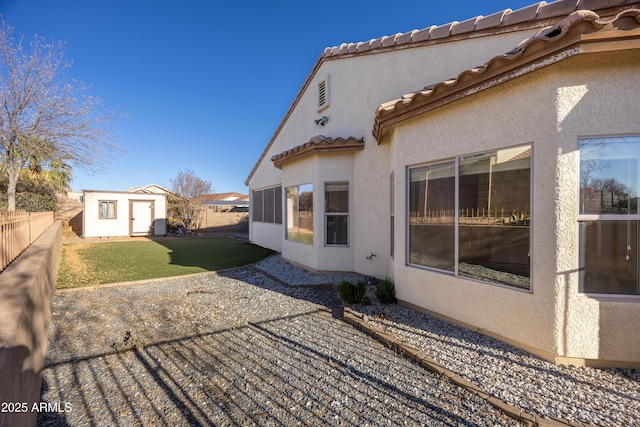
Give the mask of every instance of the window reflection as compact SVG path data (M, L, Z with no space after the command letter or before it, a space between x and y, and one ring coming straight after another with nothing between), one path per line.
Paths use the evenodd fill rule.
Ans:
M640 138L630 137L626 138L596 138L583 140L580 144L580 214L638 214L638 188L639 190L638 161L640 157Z
M294 186L286 188L287 205L287 239L313 245L313 184L303 184L305 185Z
M580 215L579 219L580 241L580 291L586 293L640 295L640 283L638 279L638 223L640 219L638 210L640 143L640 136L626 137L586 138L579 141L580 157Z
M461 276L528 289L530 288L530 258L529 254L531 213L531 145L517 147L460 157L455 161L409 169L409 263L454 272Z

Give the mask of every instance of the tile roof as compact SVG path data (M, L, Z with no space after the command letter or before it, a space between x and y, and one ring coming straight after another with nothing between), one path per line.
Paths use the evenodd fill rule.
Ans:
M491 33L498 32L514 25L525 25L529 23L569 14L577 10L588 10L618 7L638 2L631 0L560 0L548 3L543 1L515 10L506 9L487 16L477 16L461 22L455 21L439 26L434 25L426 28L405 33L398 33L394 35L388 35L365 42L353 43L344 43L338 46L325 48L322 57L329 58L346 55L356 54L388 48L395 48L407 45L432 41L475 33L476 36L483 32Z
M358 139L354 137L343 138L339 137L335 139L321 135L318 135L311 138L307 143L297 146L278 154L274 155L271 159L276 167L281 168L286 163L314 154L325 152L334 152L360 150L364 149L364 137Z
M603 16L611 16L632 5L640 6L640 0L558 0L549 3L542 1L517 10L506 9L487 16L479 16L460 22L454 22L438 26L432 26L419 30L382 37L365 42L343 44L339 46L326 48L317 61L288 110L245 181L246 186L263 160L315 75L325 61L352 57L358 55L379 53L391 50L409 48L455 40L543 27L551 25L572 12L584 9L600 11Z
M613 49L609 44L599 49L597 45L612 41L624 43L626 48L640 49L640 9L629 9L619 13L612 18L602 19L597 13L587 10L575 11L553 26L543 29L533 36L523 41L511 51L493 58L483 65L464 71L454 78L427 86L423 89L382 104L376 109L373 135L379 142L393 124L421 114L522 75L583 52L590 45L589 51Z

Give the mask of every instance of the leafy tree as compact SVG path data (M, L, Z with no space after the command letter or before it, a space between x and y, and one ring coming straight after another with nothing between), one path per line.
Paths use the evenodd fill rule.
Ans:
M54 192L65 192L71 189L70 184L73 177L72 167L61 159L45 160L34 157L21 172L19 179L22 181L31 181L39 186L49 188Z
M87 87L81 83L67 78L66 74L71 65L63 58L63 44L59 42L49 42L35 35L29 44L22 39L16 41L13 37L13 29L0 19L0 101L0 159L7 178L8 210L16 210L16 187L24 168L44 163L60 172L71 164L86 168L93 171L101 169L108 154L117 150L108 133L101 126L114 117L114 111L102 113L100 101L87 93ZM65 165L61 170L57 161ZM65 186L63 181L55 184Z
M169 210L170 216L174 218L179 225L192 232L197 232L200 227L200 214L201 206L192 200L211 193L211 182L202 179L196 176L192 170L180 170L176 178L170 181L172 185L172 191L179 196L172 198L169 202Z

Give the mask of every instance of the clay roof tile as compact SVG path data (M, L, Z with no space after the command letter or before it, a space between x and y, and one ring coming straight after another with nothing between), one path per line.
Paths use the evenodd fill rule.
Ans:
M482 17L476 24L476 30L483 30L500 26L502 23L505 15L510 13L513 11L510 9L506 9L499 12L497 12L488 16Z
M326 152L335 152L360 150L364 149L364 137L358 139L352 136L345 138L339 137L335 138L327 137L322 135L318 135L310 138L308 142L291 148L271 157L272 161L276 167L280 168L287 163L314 154Z
M565 1L567 0L562 0L549 3L542 5L538 11L538 18L542 19L569 14L576 10L577 0Z
M385 37L379 37L381 38L373 39L370 42L370 48L371 50L376 49L382 46L382 42Z
M433 28L430 34L430 39L437 39L449 37L451 34L451 28L457 24L457 21L453 21L453 22L446 24Z
M486 79L495 78L501 81L500 75L508 71L510 67L524 66L537 59L541 59L558 49L568 48L575 40L570 34L580 33L587 34L602 31L616 31L618 26L626 31L630 31L629 37L640 38L638 31L640 27L640 9L628 9L611 18L600 18L595 12L587 10L577 10L556 24L540 31L522 42L509 52L491 59L483 65L465 70L456 77L429 85L417 92L403 95L401 98L383 103L376 109L373 135L379 141L386 127L394 123L424 112L490 86ZM488 78L479 76L489 71ZM599 34L593 40L603 40ZM529 55L522 61L518 59L524 55ZM558 41L567 39L566 45ZM582 22L590 25L582 26Z
M404 44L412 42L412 39L414 35L419 31L417 30L412 30L414 31L403 33L405 34L399 34L396 38L396 44L401 45L399 44Z
M538 12L542 5L546 5L546 2L542 2L536 3L511 12L511 13L505 15L502 24L502 26L512 25L528 21L532 21L536 19Z
M603 7L603 0L578 0L577 3L576 10L585 9L591 10ZM605 0L604 3L606 3L608 7L614 7L623 5L628 2L625 0Z
M474 31L477 23L482 19L482 16L478 16L458 23L452 28L451 33L452 37L454 35L466 33Z
M437 27L433 25L424 29L415 31L412 35L412 42L418 42L422 41L427 40L430 38L430 34L432 30Z

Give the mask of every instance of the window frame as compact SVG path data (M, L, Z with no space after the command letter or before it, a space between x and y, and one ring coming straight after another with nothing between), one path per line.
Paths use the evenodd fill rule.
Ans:
M582 251L583 242L581 240L581 224L589 222L625 222L632 221L636 222L636 226L640 229L640 205L638 212L634 214L606 213L581 213L582 196L581 192L582 186L582 164L581 147L582 143L592 140L618 139L629 138L638 139L638 144L640 144L640 134L620 134L618 135L585 135L577 137L577 169L578 173L577 182L577 192L576 196L577 204L575 225L576 229L576 263L578 271L578 279L577 294L584 297L602 300L626 302L640 302L640 294L610 293L587 292L583 291L583 257L587 256ZM640 264L640 244L636 249L636 255ZM637 265L637 281L640 282L640 265ZM640 157L638 157L638 174L640 174ZM637 282L636 287L640 286Z
M325 233L324 244L327 247L350 247L350 235L351 231L350 216L349 212L351 207L350 198L351 192L350 183L347 181L329 181L324 183L324 197L325 205L323 215L324 213L324 235ZM327 187L332 185L346 185L347 189L347 212L328 212L327 207ZM345 244L328 243L328 216L342 216L346 217L347 225L346 237L347 241Z
M98 200L99 209L99 219L102 220L118 220L117 200ZM102 203L113 204L113 217L109 216L103 216L102 213ZM107 209L107 213L109 211L108 207Z
M251 221L268 224L283 225L282 204L282 185L273 186L252 190L251 197L252 206L251 207ZM264 201L270 193L272 197L272 211L268 217L265 213L265 207L269 204ZM258 207L257 199L258 197L260 202L259 211L259 218L256 218ZM273 220L271 221L266 221L267 217Z
M304 183L301 184L284 187L285 208L285 220L286 226L284 227L285 236L285 240L314 246L315 241L314 218L314 183ZM311 189L311 234L311 240L301 238L302 234L300 231L300 194L307 191L299 191L303 187L308 187L309 185ZM295 207L292 211L297 219L297 232L290 232L289 221L289 189L295 189ZM291 237L293 233L297 234L298 238Z
M484 150L470 153L460 154L453 157L439 159L432 161L419 163L406 166L405 171L405 236L405 265L412 267L447 275L462 279L471 280L476 282L522 292L533 293L534 274L533 267L533 228L534 184L534 142L530 142L510 146ZM528 248L529 266L529 283L528 288L463 275L459 274L460 254L460 183L460 159L505 150L523 148L528 146L531 151L529 167L529 226ZM417 169L430 166L446 165L453 164L454 170L454 215L453 219L454 231L453 253L454 257L453 271L419 264L410 261L411 257L411 220L410 216L411 208L411 171Z
M389 176L390 216L390 231L389 229L390 237L390 255L391 259L395 259L395 177L394 170L392 170Z

